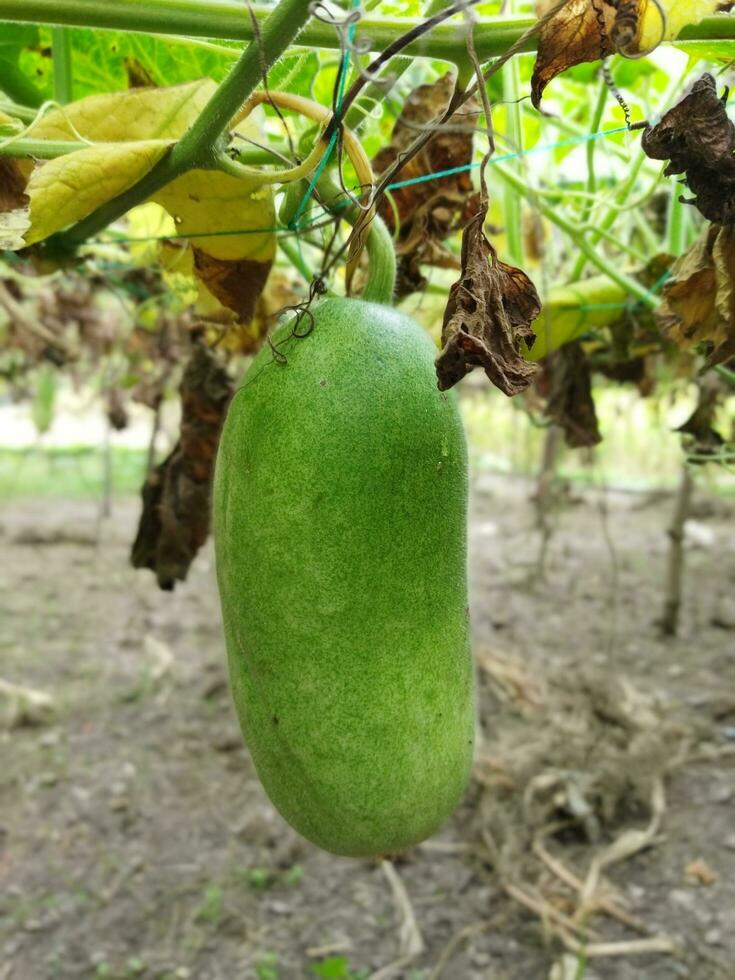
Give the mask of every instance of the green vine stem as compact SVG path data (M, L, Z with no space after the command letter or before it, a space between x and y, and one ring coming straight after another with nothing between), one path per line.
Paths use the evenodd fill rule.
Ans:
M600 130L609 92L605 79L603 78L599 83L597 96L594 107L590 127L590 133L595 133ZM591 139L586 147L587 177L586 190L588 194L595 195L597 188L597 179L595 168L596 140ZM584 209L581 220L585 225L589 220L593 206L591 200Z
M378 215L374 215L370 223L365 245L368 258L368 279L361 296L363 300L390 305L395 290L396 274L396 261L393 240L387 228ZM345 195L330 174L323 172L318 181L316 187L319 198L327 210L331 210L354 226L362 215L356 207L343 208Z
M519 152L523 144L523 133L521 111L521 85L518 59L513 59L502 72L502 78L505 119L505 135L513 152ZM506 190L504 197L504 221L508 255L512 263L519 266L523 264L523 240L521 199L514 193L510 193ZM524 174L524 162L520 158L510 166L519 175ZM515 0L509 0L508 9L512 15L515 11Z
M0 98L0 112L14 117L24 122L32 122L37 114L35 110L27 105L20 105ZM0 88L2 88L2 79L0 79Z
M95 0L0 0L0 20L149 32L162 34L250 41L255 37L249 8L239 0L219 0L216 4L208 0ZM502 54L536 22L536 18L520 17L509 19L493 17L481 19L476 28L475 44L480 61ZM441 25L408 47L402 54L440 59L456 62L465 56L465 25L460 22ZM365 17L358 26L356 40L370 38L372 50L382 50L399 35L417 25L421 20L406 18ZM685 28L676 42L735 39L735 18L725 15L713 15ZM340 43L336 30L314 19L303 34L299 42L305 46L339 49ZM262 29L271 11L270 7L252 6L252 10ZM537 40L531 37L523 50L534 50Z
M133 207L141 203L177 177L191 169L212 166L219 148L220 139L230 120L262 79L263 71L270 67L291 44L309 17L309 0L281 0L261 25L258 40L248 45L192 126L167 154L135 185L103 205L73 227L49 240L49 246L63 251L72 250L88 238L98 233ZM63 8L63 0L52 6ZM147 0L139 8L147 7Z
M54 88L54 100L62 105L73 101L73 85L71 45L68 29L63 27L53 27L52 33L53 84Z
M90 144L86 142L67 140L44 140L21 137L14 138L11 136L0 140L0 157L31 158L50 160L74 152L88 148ZM257 146L246 146L238 148L237 160L244 165L254 166L263 165L272 165L280 155L276 147L271 150L265 144L262 148ZM7 112L11 115L11 107L7 107ZM0 112L5 107L0 106Z

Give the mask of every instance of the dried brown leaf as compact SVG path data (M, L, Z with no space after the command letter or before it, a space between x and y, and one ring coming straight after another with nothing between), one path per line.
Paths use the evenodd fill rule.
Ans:
M671 271L671 277L664 288L662 304L658 312L660 326L669 338L683 349L705 343L708 353L707 366L711 367L724 361L735 354L735 292L733 286L735 278L735 228L731 225L725 226L711 225L690 250L675 263Z
M615 8L602 0L570 0L567 5L541 27L538 40L538 52L532 79L532 103L538 109L545 88L552 79L572 66L585 62L595 61L612 53L614 49L611 37L617 12ZM537 0L536 11L540 18L549 13L556 0Z
M559 349L552 357L552 376L550 396L546 409L546 415L563 429L567 445L573 448L590 447L599 443L602 439L599 429L591 387L591 369L587 356L579 342L572 342Z
M689 437L684 443L688 456L704 457L717 456L726 440L715 428L715 419L722 392L721 383L716 375L709 375L701 379L698 385L698 400L694 410L688 419L676 431ZM691 462L704 463L704 459L696 459Z
M460 278L451 288L445 312L442 333L442 349L437 359L438 384L441 391L450 388L475 367L481 366L492 383L507 395L512 396L527 388L539 367L527 361L520 354L521 342L531 346L536 338L531 325L540 313L541 305L534 285L523 271L500 261L494 248L485 236L483 229L487 208L486 203L465 227L462 240L462 270Z
M242 323L248 323L254 316L258 299L264 289L272 262L249 259L231 260L217 258L193 244L194 267L198 278L222 305L235 312Z
M149 70L138 60L132 57L126 57L124 60L124 68L127 76L129 88L138 88L155 87L157 84L156 80Z
M12 211L27 207L29 198L25 195L26 180L17 162L11 158L0 158L0 212Z
M478 201L467 169L456 173L396 188L382 204L380 214L392 232L397 233L396 250L398 261L397 295L402 296L422 288L426 284L420 266L426 264L458 269L457 258L441 243L475 212ZM479 102L471 98L436 133L416 156L401 170L400 181L408 181L434 173L470 165L473 153L473 136L479 113ZM372 161L376 174L383 174L410 145L424 127L429 126L446 111L455 88L455 75L447 73L435 82L419 86L412 91L395 123L389 145L381 149Z
M670 161L665 171L666 175L685 174L687 184L695 197L687 202L693 203L704 216L716 224L732 224L735 220L735 126L728 117L724 101L718 97L715 80L711 74L704 74L681 101L669 111L657 125L646 130L642 139L642 149L652 159Z
M170 455L149 474L142 489L143 507L137 535L131 551L131 562L135 568L149 568L155 572L160 589L172 590L177 580L184 580L193 559L209 534L210 494L211 481L222 422L232 393L232 382L212 351L197 342L194 347L181 382L182 417L180 438Z

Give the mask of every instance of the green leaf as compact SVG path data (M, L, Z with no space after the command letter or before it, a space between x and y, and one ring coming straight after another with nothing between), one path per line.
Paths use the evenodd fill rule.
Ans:
M239 53L239 49L218 44L181 38L161 38L144 34L75 29L70 32L75 90L80 96L125 89L129 86L125 66L126 60L135 60L159 86L172 86L206 77L215 82L220 82Z

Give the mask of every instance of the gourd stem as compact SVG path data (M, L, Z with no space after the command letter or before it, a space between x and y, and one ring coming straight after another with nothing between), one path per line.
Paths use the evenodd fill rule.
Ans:
M376 214L371 218L365 243L369 264L367 282L362 293L362 299L391 306L396 280L396 262L393 241L382 219ZM323 172L317 183L317 192L325 207L354 225L360 220L362 213L354 207L347 209L340 206L345 196L330 174Z

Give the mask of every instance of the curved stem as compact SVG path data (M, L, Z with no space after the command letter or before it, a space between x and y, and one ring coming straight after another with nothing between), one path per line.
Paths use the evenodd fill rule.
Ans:
M255 180L262 184L283 184L298 181L312 173L318 164L324 152L321 133L314 146L302 163L297 166L277 171L266 171L250 168L244 165L224 152L218 154L215 161L217 168L237 178Z
M332 110L308 98L287 92L254 92L233 119L233 126L245 119L257 104L272 104L298 112L319 123L326 126L332 117ZM345 148L355 170L360 186L371 187L374 181L372 166L358 138L349 129L343 129L343 140ZM316 143L315 150L320 147L322 154L326 147L326 131Z

